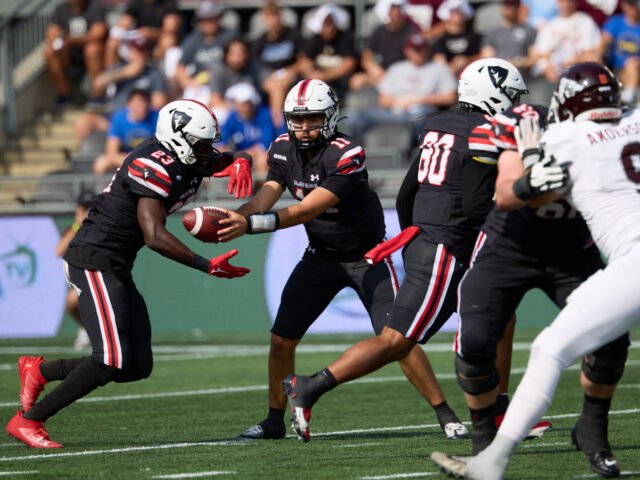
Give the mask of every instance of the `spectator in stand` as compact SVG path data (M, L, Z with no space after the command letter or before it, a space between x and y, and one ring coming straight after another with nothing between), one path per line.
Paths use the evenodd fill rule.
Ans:
M527 16L526 14L527 23L539 31L543 26L556 17L558 13L556 0L523 0L523 4L525 5Z
M604 24L602 34L601 52L620 80L623 86L621 93L621 102L633 105L636 101L636 93L640 85L640 2L636 0L622 0L620 4L623 13L612 17Z
M532 49L536 36L536 31L533 27L519 22L519 13L521 5L521 0L501 0L502 23L500 27L487 33L483 39L480 55L483 58L496 57L508 60L524 75L534 64Z
M69 68L75 66L84 69L92 81L103 71L104 44L107 33L107 26L105 22L105 11L98 0L68 0L57 6L52 15L50 24L47 29L44 53L47 69L57 94L54 107L62 107L70 102L72 93L68 75Z
M128 0L125 10L118 20L116 25L110 29L106 47L106 64L108 68L115 64L126 55L127 44L123 41L131 36L143 36L152 46L154 59L161 59L168 48L178 45L178 38L181 22L181 17L177 7L176 0Z
M93 131L108 131L110 127L110 118L114 112L125 108L131 91L135 89L141 89L149 92L151 109L159 111L168 101L166 90L166 82L161 72L149 64L150 56L150 50L148 42L142 37L126 40L131 45L128 49L128 60L115 65L97 77L94 82L94 88L102 92L106 91L109 101L103 113L89 112L78 117L74 123L74 131L78 144Z
M212 76L212 71L215 65L222 63L224 54L224 47L236 34L220 26L220 19L224 10L217 4L210 1L203 1L194 14L197 22L197 29L186 37L182 44L182 54L176 69L175 78L179 85L183 98L194 99L206 104L209 100L210 95L209 82Z
M79 229L87 215L92 202L95 197L95 193L87 189L83 189L78 198L74 214L74 222L64 230L56 247L56 255L61 258L66 251L71 241ZM65 306L65 311L70 314L79 326L77 335L74 344L74 350L80 350L91 347L91 343L87 333L82 324L79 309L78 293L70 287L67 292Z
M280 7L272 1L267 1L261 9L262 18L267 30L251 44L251 56L272 71L265 80L263 87L268 95L270 109L274 125L279 127L284 125L282 111L286 94L299 75L304 40L297 28L292 28L283 24Z
M147 90L139 89L134 89L130 91L126 107L114 113L111 119L110 126L105 145L105 153L96 158L93 165L93 170L96 175L102 175L117 170L121 165L126 155L141 143L155 133L158 116L158 112L150 109L150 98Z
M359 90L367 86L377 86L382 79L386 71L392 63L404 60L403 49L406 39L413 34L420 33L420 29L409 19L406 9L407 0L378 0L375 8L375 12L382 22L372 33L368 41L368 45L361 51L360 64L362 71L354 74L349 81L349 89L354 90Z
M318 79L327 83L332 87L339 98L343 98L348 88L349 77L354 73L358 65L358 55L355 48L354 38L352 34L345 30L348 26L348 16L347 12L333 4L324 4L315 10L308 20L307 28L315 34L309 40L304 52L304 56L301 66L301 75L306 78Z
M438 15L445 23L445 33L435 41L433 48L433 58L434 62L446 63L453 74L457 77L468 64L479 58L481 42L481 36L473 30L471 20L473 16L473 9L466 0L447 0L440 5L437 11Z
M379 107L372 109L354 112L352 118L346 117L353 135L361 144L366 131L376 125L392 123L409 125L412 129L414 142L417 143L426 115L438 109L454 105L457 100L457 80L443 63L429 61L429 43L419 34L413 34L407 38L403 50L406 59L392 64L383 77L378 87L379 93Z
M240 149L249 153L253 160L253 173L266 174L267 170L267 151L272 141L280 134L286 132L284 126L277 132L272 120L269 107L263 104L259 93L251 83L241 82L234 85L227 90L225 96L232 108L227 119L222 125L221 130L223 146L218 149L222 151L235 151Z
M594 61L601 61L599 53L601 33L597 25L587 13L577 11L577 0L557 0L558 15L542 27L538 32L533 52L536 62L532 72L543 76L549 83L552 89L562 73L569 67L579 62Z
M240 37L235 37L228 42L224 49L223 63L217 67L209 83L210 93L209 105L221 124L225 122L231 107L224 97L227 90L236 83L244 82L251 83L258 91L262 91L262 85L269 73L267 68L251 58L248 43Z

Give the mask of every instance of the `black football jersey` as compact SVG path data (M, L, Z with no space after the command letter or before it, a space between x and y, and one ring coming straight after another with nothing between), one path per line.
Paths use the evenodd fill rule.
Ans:
M494 232L500 235L502 240L514 248L521 249L541 258L562 257L572 252L587 248L593 244L590 233L579 212L565 200L561 199L539 208L524 207L513 211L502 211L496 207L490 212L482 229L488 232ZM492 140L501 151L507 149L516 150L517 146L513 130L522 117L533 117L538 119L543 127L547 111L545 107L522 104L492 118Z
M107 187L92 203L88 216L73 239L63 259L78 267L118 272L116 273L131 271L137 253L144 245L144 239L137 217L137 200L142 197L154 198L161 201L168 215L189 202L200 186L202 178L195 170L182 163L157 141L155 137L151 137L136 148L127 156Z
M421 137L421 149L417 169L417 191L413 205L412 223L421 227L423 237L433 243L443 243L462 261L466 261L470 256L479 228L493 205L498 150L491 140L491 117L482 113L459 110L452 110L428 116ZM416 169L410 169L408 175L413 175Z
M325 188L341 199L336 206L304 224L309 240L309 247L318 255L332 260L351 261L362 259L363 254L382 240L385 230L383 211L378 197L370 188L365 162L365 153L363 147L346 135L338 133L317 150L311 159L307 159L303 152L299 152L286 133L281 135L272 142L268 152L268 166L267 181L275 181L290 192L295 199L301 200L317 187Z

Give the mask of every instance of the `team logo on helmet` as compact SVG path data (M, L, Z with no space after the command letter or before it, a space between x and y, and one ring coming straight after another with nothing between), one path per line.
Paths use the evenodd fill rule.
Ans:
M171 122L173 132L177 132L180 131L191 121L192 117L181 111L176 110L172 113Z
M572 79L562 77L559 82L558 87L558 92L559 100L565 100L569 98L574 97L577 93L582 91L585 87L580 83Z
M501 87L504 83L507 77L509 72L505 68L498 66L493 65L488 67L488 71L490 78L492 82L495 87Z

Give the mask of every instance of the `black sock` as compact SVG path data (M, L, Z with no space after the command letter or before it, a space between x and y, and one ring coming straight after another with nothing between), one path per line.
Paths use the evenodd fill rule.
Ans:
M269 408L269 412L267 417L264 422L267 423L274 423L279 424L284 423L284 418L285 410L278 409L270 407Z
M497 432L497 428L495 422L494 405L481 409L469 409L472 423L472 429L471 436L473 447L472 454L476 455L486 448L491 443Z
M444 429L445 425L449 423L460 423L458 418L452 409L448 405L446 401L445 401L440 404L433 407L440 425Z
M589 396L585 394L584 396L582 416L583 420L607 421L611 403L611 398L603 399Z
M30 420L43 422L63 408L75 401L85 396L99 386L106 384L112 377L116 369L97 361L91 357L86 357L72 370L68 374L65 379L39 401L29 410L24 414L24 418Z
M494 411L495 416L501 415L505 414L509 404L509 395L506 393L501 393L496 397L496 401L494 405L495 413Z
M40 370L42 375L47 382L58 380L62 380L87 357L79 357L81 358L61 359L50 361L46 361L40 364Z

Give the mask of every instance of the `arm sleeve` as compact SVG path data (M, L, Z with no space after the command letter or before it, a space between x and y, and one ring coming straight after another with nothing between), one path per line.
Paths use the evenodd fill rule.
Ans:
M396 200L396 208L398 215L399 222L401 231L413 224L413 209L416 195L419 188L418 175L420 160L420 155L417 155L411 164L400 187Z

